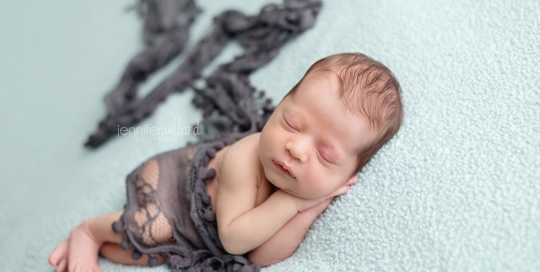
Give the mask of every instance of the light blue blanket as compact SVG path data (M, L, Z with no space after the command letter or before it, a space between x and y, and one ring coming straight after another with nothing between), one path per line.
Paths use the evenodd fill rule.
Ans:
M272 62L251 76L254 85L267 91L277 102L294 85L313 62L329 54L352 51L362 52L386 64L402 83L405 121L401 131L371 162L360 175L360 182L344 196L335 201L313 226L294 256L264 271L540 271L540 12L540 0L516 1L495 0L467 1L342 0L325 2L315 27L291 41ZM47 257L56 244L67 237L71 228L86 218L122 209L125 199L124 177L141 162L157 153L182 146L191 138L155 139L130 136L114 139L95 151L84 150L83 143L106 111L102 98L117 82L126 64L142 47L140 36L141 22L134 12L123 12L133 0L57 1L0 1L0 187L0 271L54 271L47 265ZM139 125L151 127L188 126L201 116L190 104L193 93L174 94L161 105L153 116ZM254 14L269 0L249 0L221 1L196 0L204 12L196 19L189 48L209 31L213 17L228 7ZM121 266L102 259L99 263L105 271L167 271L165 265L154 269ZM184 54L149 80L142 90L147 92L179 64ZM237 44L230 44L213 65L227 61L242 52Z

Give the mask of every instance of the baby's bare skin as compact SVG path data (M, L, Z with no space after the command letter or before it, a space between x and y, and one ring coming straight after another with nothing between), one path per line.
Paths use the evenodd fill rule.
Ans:
M213 211L217 211L216 206L217 192L220 178L221 166L226 153L227 160L236 160L238 156L246 156L249 152L244 153L242 152L234 152L228 153L230 146L227 146L217 152L215 158L210 161L207 167L216 169L216 174L214 178L207 181L207 192L211 198L211 203ZM245 171L251 173L257 178L252 181L257 188L255 206L258 206L266 200L276 189L264 176L260 169L254 169L246 167ZM241 146L240 150L244 151L248 149L254 149L258 148L258 138L260 137L260 133L256 133L242 139L233 144L237 149L239 148L235 146ZM258 160L258 156L250 159L255 161ZM237 154L242 153L244 154Z
M97 264L98 253L100 245L95 239L88 228L88 224L81 224L74 228L70 234L70 237L61 243L54 249L49 258L49 262L52 266L56 266L55 272L59 272L67 270L70 271L102 271Z

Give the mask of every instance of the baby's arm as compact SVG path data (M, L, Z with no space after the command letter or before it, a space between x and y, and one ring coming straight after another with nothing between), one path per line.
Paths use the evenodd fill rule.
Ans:
M257 247L267 240L292 218L296 215L298 211L292 197L286 193L280 190L275 192L264 202L255 208L257 192L257 177L249 172L245 170L246 164L237 161L224 158L222 166L221 178L218 187L216 198L216 212L219 237L226 251L232 254L243 254ZM232 151L233 146L228 151Z
M343 186L330 195L320 199L307 200L295 197L280 190L275 192L263 203L255 208L254 203L254 198L250 200L249 194L245 194L250 190L242 189L241 186L226 186L218 188L217 201L217 210L218 230L221 241L226 251L232 254L243 254L248 252L259 246L269 239L291 219L298 213L309 209L317 205L334 196L342 194L348 190L348 186ZM233 182L239 184L244 184L241 182ZM225 182L220 182L219 187ZM236 190L236 194L231 193Z
M248 259L252 262L264 266L268 266L282 261L291 256L296 250L302 241L310 227L318 217L327 207L331 203L335 197L331 197L317 205L307 210L300 212L290 220L275 234L268 240L248 254ZM346 184L347 187L354 184L358 181L355 175Z
M219 236L224 249L231 254L243 254L257 247L267 240L298 212L291 197L282 191L274 192L267 200L255 208L257 199L257 181L262 178L258 150L258 138L248 136L231 146L224 154L220 166L220 175L216 197L216 216Z

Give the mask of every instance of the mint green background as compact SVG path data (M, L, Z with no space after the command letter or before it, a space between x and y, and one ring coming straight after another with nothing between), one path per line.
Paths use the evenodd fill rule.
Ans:
M266 271L540 271L540 90L539 69L540 1L463 1L343 0L325 2L315 27L287 44L275 60L251 76L254 85L269 92L276 102L291 88L313 62L329 54L348 51L364 52L390 67L401 81L406 115L403 129L374 159L359 177L361 181L347 195L337 199L313 226L296 253L288 260L271 267ZM52 248L68 235L71 228L88 217L121 209L125 201L124 178L133 168L152 155L184 145L188 138L165 141L136 139L132 136L115 139L93 152L81 146L106 112L102 97L115 86L126 64L142 47L140 36L141 22L134 12L123 11L135 1L0 1L0 228L0 271L53 271L45 261ZM170 96L143 125L166 127L173 124L174 118L180 118L183 125L194 123L201 116L190 104L191 92ZM256 13L268 0L196 1L204 11L196 20L188 48L208 32L213 17L227 8L236 8L251 14ZM182 62L183 54L145 84L142 92L147 92ZM126 267L99 260L105 271L168 271L164 266L155 269ZM212 65L231 60L243 50L232 42Z

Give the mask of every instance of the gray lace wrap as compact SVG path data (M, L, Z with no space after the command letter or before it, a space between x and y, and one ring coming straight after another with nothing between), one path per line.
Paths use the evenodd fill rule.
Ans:
M218 236L217 229L216 215L212 210L210 197L206 190L206 181L215 177L215 170L206 168L210 160L215 156L216 152L237 139L228 138L224 141L215 141L208 143L191 144L183 148L160 154L149 159L127 176L127 203L120 221L113 223L112 229L118 233L122 233L123 240L120 245L125 250L133 247L132 257L137 260L144 254L160 254L166 259L172 271L259 271L260 267L249 262L245 256L231 255L224 250ZM150 257L149 266L155 266L158 262L157 258Z

